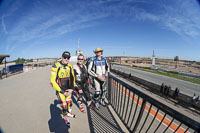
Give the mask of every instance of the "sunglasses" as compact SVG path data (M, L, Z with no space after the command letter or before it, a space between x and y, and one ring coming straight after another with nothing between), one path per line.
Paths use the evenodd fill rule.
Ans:
M69 59L71 57L62 57L65 59Z
M83 59L79 59L78 57L78 60L85 60Z

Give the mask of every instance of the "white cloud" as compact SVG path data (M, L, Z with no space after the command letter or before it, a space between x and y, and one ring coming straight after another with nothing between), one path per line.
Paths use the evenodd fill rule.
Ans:
M1 17L2 22L1 20L2 24L3 30L5 34L9 34L8 33L4 20L4 16Z
M7 43L6 50L10 53L16 49L22 46L30 47L28 46L30 45L34 45L34 41L37 40L37 41L46 40L59 37L64 34L75 31L76 30L87 28L93 26L97 24L97 22L93 22L93 21L106 17L107 15L102 14L98 12L89 12L83 5L79 5L81 6L75 10L70 11L72 10L65 9L60 11L60 12L52 10L51 10L47 8L42 9L43 5L41 7L38 5L29 10L15 20L14 24L11 29L10 27L10 32L8 36L7 37ZM7 17L18 16L13 11L7 13ZM2 16L2 25L6 34L8 33L4 22L4 18ZM50 4L55 4L49 2L50 6L53 6ZM40 2L36 4L41 4ZM92 3L87 3L90 4Z
M163 14L162 17L162 22L166 27L175 32L181 36L185 38L185 37L194 38L200 37L200 17L199 12L200 10L196 10L195 5L197 3L190 1L181 1L183 0L179 1L171 7L169 7L165 6L164 8L166 12L166 14Z
M151 7L156 6L154 7L159 9L155 10L149 10L145 8L139 7L133 7L133 8L129 10L132 12L131 15L133 21L137 20L142 21L152 21L160 25L164 28L172 31L177 33L179 35L184 39L193 38L199 38L200 36L200 9L198 5L195 1L185 0L187 1L177 0L176 2L167 0L166 1L162 1L162 3L156 3L152 1L145 4Z
M42 12L42 16L38 15L36 15L38 10L36 6L31 12L27 13L29 15L24 15L12 30L12 32L8 40L24 42L29 41L33 39L38 39L47 38L47 36L49 36L48 38L54 37L58 37L60 35L68 33L77 30L93 26L95 24L90 21L94 21L105 17L108 15L104 15L96 13L96 12L92 13L88 12L82 14L82 10L86 7L80 5L80 9L69 12L67 9L61 12L57 13L51 12L51 10L44 10L40 12ZM38 9L41 10L43 9Z
M160 20L160 16L156 14L154 14L150 12L148 12L144 9L138 8L134 8L133 10L133 14L131 15L135 18L134 19L142 21L159 21Z
M102 22L97 20L102 20L105 18L114 17L122 21L151 21L157 23L164 28L175 32L184 38L189 37L200 37L200 17L198 11L192 8L194 5L189 2L191 1L183 1L181 0L174 2L174 5L170 4L166 6L167 0L162 3L156 3L150 0L126 0L128 1L120 0L114 0L114 4L112 0L102 0L98 2L94 1L71 4L69 4L69 1L63 2L60 8L57 8L56 2L54 3L47 1L44 3L37 1L34 7L33 7L16 20L13 28L9 28L9 35L7 39L8 43L10 44L14 43L13 48L9 48L14 50L17 46L15 45L22 45L29 41L45 39L50 39L59 37L62 35L72 32L76 30L82 29L90 27L97 25ZM153 11L149 9L142 6L138 6L138 4L144 4L150 7L157 7L160 9ZM12 14L16 15L15 12L18 9L16 8L7 13L7 17L11 17ZM6 34L8 33L6 25L2 16L2 26Z

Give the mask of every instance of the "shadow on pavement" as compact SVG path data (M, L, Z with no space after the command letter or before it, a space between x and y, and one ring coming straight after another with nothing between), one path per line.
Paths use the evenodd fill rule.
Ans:
M74 106L74 104L79 108L77 101L77 95L73 90L72 95L72 97L71 97L73 104Z
M79 106L77 102L77 95L73 90L72 95L72 97L71 97L73 104L74 105L75 105L79 108ZM86 105L84 106L87 106L87 103L85 99L85 96L83 94L83 98L82 103ZM80 110L81 109L79 109L79 110Z
M66 133L70 132L68 130L68 128L65 124L64 120L61 115L61 109L57 107L57 104L59 104L58 100L54 100L54 104L51 104L50 106L50 110L51 118L48 122L50 132L59 133Z
M99 110L95 109L89 109L88 107L87 111L88 115L88 120L90 128L90 132L92 133L96 133L109 132L121 133L123 132L116 120L110 111L108 107L104 107L100 105L100 109Z
M1 128L0 126L0 133L4 133Z

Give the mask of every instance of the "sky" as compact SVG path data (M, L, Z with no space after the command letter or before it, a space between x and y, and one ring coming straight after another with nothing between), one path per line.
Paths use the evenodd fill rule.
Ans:
M0 55L8 54L11 56L6 60L13 60L19 58L31 59L49 57L49 58L60 57L64 51L69 51L73 56L78 47L78 40L80 40L80 49L84 51L84 56L94 56L93 50L98 47L104 50L103 56L122 56L145 57L152 57L153 49L157 58L163 58L174 59L175 56L179 56L179 60L191 60L200 61L200 2L196 0L41 0L0 0Z

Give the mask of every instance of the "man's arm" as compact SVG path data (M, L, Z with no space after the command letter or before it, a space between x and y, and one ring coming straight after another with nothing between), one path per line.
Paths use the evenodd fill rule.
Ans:
M98 77L98 76L92 69L94 61L92 60L91 60L88 67L88 74L92 76L93 77Z
M51 84L53 88L57 91L61 93L65 93L64 92L57 83L56 81L58 68L57 67L56 65L53 65L51 69Z
M77 65L73 65L74 76L76 77L77 74L78 76L77 70L75 69L77 69L76 66Z
M106 65L105 64L106 70L105 75L107 78L109 71L110 73L110 68L108 63L106 59L105 61Z
M70 77L71 81L72 84L70 89L74 89L75 85L75 80L74 71L71 65L69 65L70 69L71 69L70 73Z

